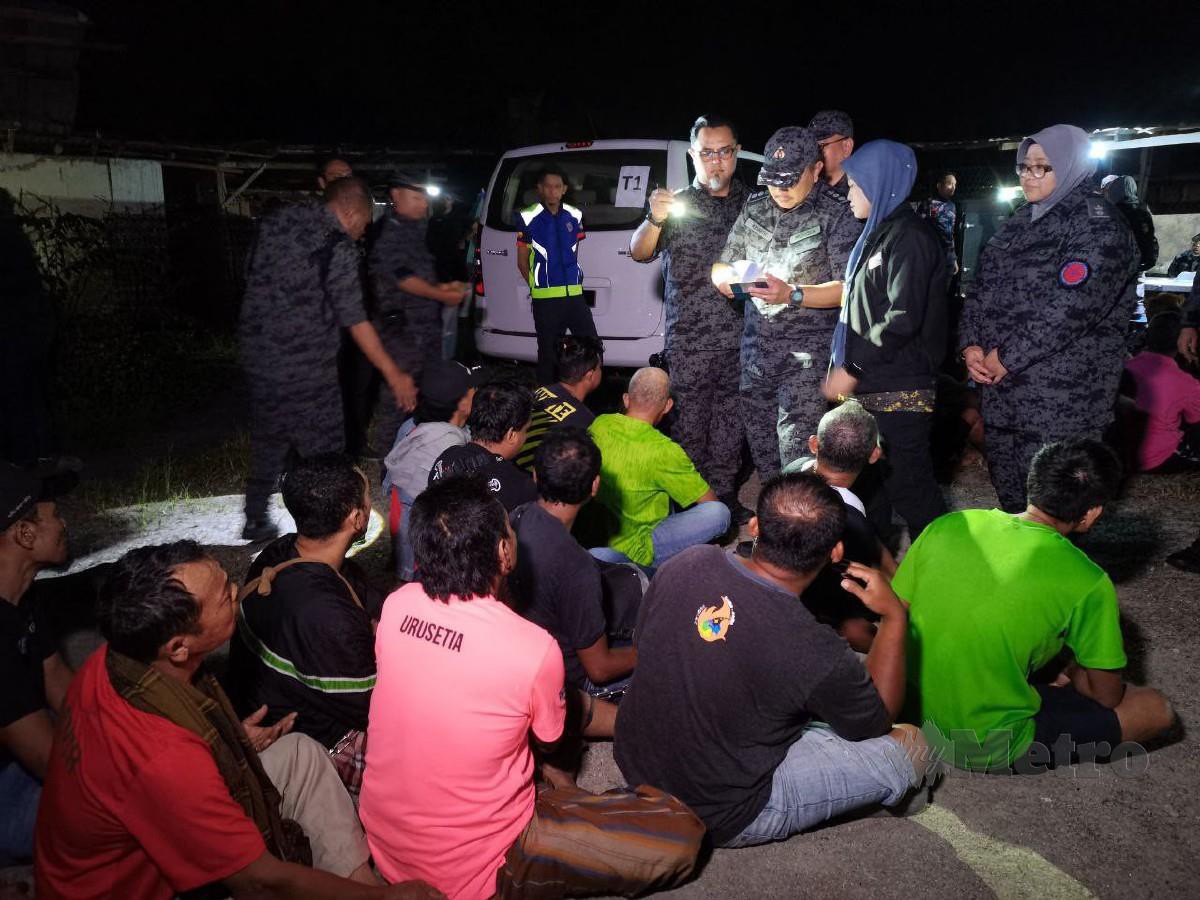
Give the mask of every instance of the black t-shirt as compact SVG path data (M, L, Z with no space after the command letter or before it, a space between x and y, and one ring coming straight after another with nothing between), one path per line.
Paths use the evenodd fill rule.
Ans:
M703 819L714 842L720 844L738 835L761 812L769 798L773 773L810 719L826 721L843 739L860 740L886 734L891 719L865 669L848 645L831 629L817 623L796 596L753 574L733 553L706 544L683 551L659 569L642 602L636 633L639 663L617 719L614 755L627 784L649 783L679 797Z
M533 452L551 429L566 425L587 429L596 417L582 402L575 399L560 382L553 385L539 387L534 393L534 409L524 443L514 462L522 471L532 471Z
M374 634L368 613L357 605L342 580L328 564L300 563L279 572L266 596L254 592L246 597L239 612L238 633L230 647L229 692L243 716L266 704L269 710L263 724L272 724L290 712L299 711L294 729L331 748L349 731L365 729L376 672ZM296 557L296 534L289 534L268 545L249 568L247 582L259 576L265 567ZM343 563L342 574L367 609L372 607L375 592L350 559Z
M473 442L463 445L452 446L441 453L431 468L428 484L453 476L473 476L482 478L508 512L520 505L537 499L536 487L530 476L519 469L511 462Z
M6 727L33 713L46 708L44 669L44 660L56 652L55 643L46 626L44 618L32 603L24 602L17 606L0 597L0 719L0 727ZM0 747L0 766L7 765L12 757Z
M586 675L575 651L593 645L606 630L600 569L594 558L578 543L561 523L534 502L520 506L511 513L518 540L517 566L510 583L521 615L548 631L557 641L563 653L567 683L582 688Z

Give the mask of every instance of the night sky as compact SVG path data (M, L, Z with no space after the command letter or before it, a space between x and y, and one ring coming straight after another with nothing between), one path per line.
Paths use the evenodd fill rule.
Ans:
M1190 2L1121 4L1137 10L1137 20L1105 13L1116 4L1008 3L874 3L674 5L586 2L533 5L468 2L333 2L76 0L92 21L89 40L122 48L89 50L82 61L78 131L134 138L185 141L459 147L491 151L542 140L681 136L698 113L719 111L739 122L746 148L758 151L770 132L783 124L802 124L820 107L846 108L855 118L859 141L879 136L907 140L946 140L1020 135L1062 120L1089 128L1124 125L1200 123L1200 18Z

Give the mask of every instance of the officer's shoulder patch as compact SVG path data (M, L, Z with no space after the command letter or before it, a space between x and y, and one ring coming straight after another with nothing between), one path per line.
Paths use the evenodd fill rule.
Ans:
M1087 206L1088 218L1094 218L1107 219L1112 218L1112 209L1110 205L1103 197L1095 196L1085 197Z
M1068 288L1078 287L1085 283L1090 276L1090 265L1082 259L1071 259L1063 264L1058 274L1058 279L1061 285Z

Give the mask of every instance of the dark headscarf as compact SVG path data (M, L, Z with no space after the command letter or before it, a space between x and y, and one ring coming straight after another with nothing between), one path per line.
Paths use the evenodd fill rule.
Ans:
M865 195L871 206L866 224L850 254L844 280L843 303L831 348L831 366L837 366L843 363L848 325L848 308L845 301L848 296L849 288L863 253L878 225L905 202L913 186L918 171L914 152L906 145L887 140L875 140L865 144L843 162L843 168L849 177Z
M1018 150L1016 161L1018 165L1024 162L1029 146L1035 143L1041 146L1055 172L1056 186L1052 193L1045 199L1030 204L1032 220L1036 221L1047 213L1072 190L1095 173L1096 163L1089 158L1090 140L1087 132L1075 126L1063 124L1048 127L1023 140Z

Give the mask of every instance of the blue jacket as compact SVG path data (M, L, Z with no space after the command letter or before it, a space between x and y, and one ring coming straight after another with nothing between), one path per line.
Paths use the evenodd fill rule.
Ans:
M575 296L582 293L583 272L578 263L578 242L585 238L581 210L564 203L557 215L553 215L540 204L536 203L520 211L517 237L518 253L529 253L529 280L532 298Z

